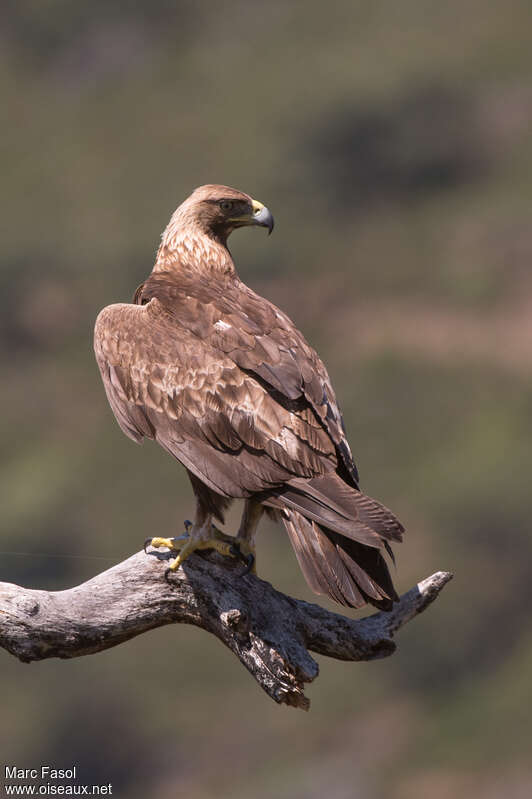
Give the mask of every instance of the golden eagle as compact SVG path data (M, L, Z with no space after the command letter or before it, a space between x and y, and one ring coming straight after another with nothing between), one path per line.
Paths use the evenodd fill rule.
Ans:
M226 240L237 227L257 225L273 230L273 218L268 209L245 193L220 185L206 185L195 190L176 210L164 232L152 273L136 291L133 304L114 304L103 309L95 322L95 352L109 402L121 428L132 440L153 439L186 467L197 502L195 519L181 538L150 538L153 547L166 546L180 552L169 567L174 570L196 549L214 548L223 553L252 557L256 527L264 510L281 517L310 588L342 604L357 608L368 602L382 609L390 609L397 596L383 555L384 549L391 555L390 542L402 540L403 526L387 508L360 492L357 473L332 385L324 364L286 314L247 287L238 277ZM223 534L213 524L213 518L223 522L225 509L235 497L246 500L237 538Z

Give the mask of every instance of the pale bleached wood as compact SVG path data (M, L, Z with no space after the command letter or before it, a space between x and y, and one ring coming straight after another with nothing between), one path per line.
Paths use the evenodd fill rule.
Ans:
M166 555L161 552L138 553L80 585L64 591L53 592L24 588L10 583L0 583L0 645L25 663L51 657L70 658L98 652L121 643L152 628L174 623L194 624L217 636L240 660L270 697L279 702L308 710L309 702L303 687L318 676L318 666L309 651L343 660L356 661L386 657L395 651L394 635L400 627L425 609L436 597L452 576L449 572L437 572L404 594L391 613L379 612L362 619L354 620L278 592L268 583L251 574L241 576L242 566L213 554L192 555L178 572L165 581Z

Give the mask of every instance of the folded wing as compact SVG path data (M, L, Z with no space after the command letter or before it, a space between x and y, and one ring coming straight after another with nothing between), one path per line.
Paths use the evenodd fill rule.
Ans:
M177 283L161 273L152 275L136 294L138 305L123 304L106 307L98 317L95 330L95 352L109 401L122 430L136 441L152 437L210 488L225 497L254 497L272 507L284 509L284 522L302 568L312 588L354 607L369 601L382 608L396 597L381 551L392 541L400 541L404 529L390 511L358 490L358 477L330 380L322 362L287 316L241 284L228 285L222 293L196 278Z

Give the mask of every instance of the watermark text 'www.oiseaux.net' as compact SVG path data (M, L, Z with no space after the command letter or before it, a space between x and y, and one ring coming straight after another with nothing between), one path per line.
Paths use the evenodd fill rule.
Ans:
M103 784L80 784L78 780L77 766L64 769L55 768L48 765L43 765L37 768L21 768L14 765L6 765L4 769L4 790L6 796L110 796L113 792L111 783Z

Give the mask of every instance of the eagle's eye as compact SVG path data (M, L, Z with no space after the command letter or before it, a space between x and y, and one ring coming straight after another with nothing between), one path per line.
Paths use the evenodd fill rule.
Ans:
M234 205L235 204L231 201L227 200L224 200L220 202L220 207L224 212L228 212L232 210Z

